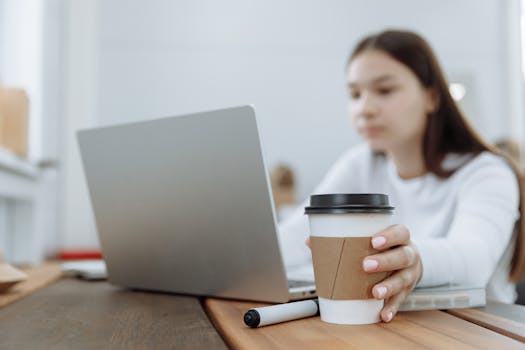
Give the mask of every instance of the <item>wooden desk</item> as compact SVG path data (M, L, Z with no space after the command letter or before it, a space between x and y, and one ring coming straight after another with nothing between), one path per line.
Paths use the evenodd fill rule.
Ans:
M254 303L228 301L210 298L205 301L205 307L212 321L230 347L234 349L349 349L437 349L525 349L525 344L508 337L442 311L405 312L398 314L390 324L382 323L370 325L349 326L324 323L317 317L310 318L253 329L246 327L242 320L242 316L247 309L258 305Z
M199 348L208 349L226 349L225 344L212 326L202 308L198 298L165 294L150 293L122 290L105 282L89 282L72 279L64 279L0 309L0 349L191 349Z
M7 291L0 294L0 307L7 305L25 297L30 294L56 281L62 277L62 272L58 262L51 262L39 266L22 268L22 269L28 276L27 280L18 283Z
M103 282L89 282L73 279L63 279L22 299L0 308L0 349L31 349L35 348L70 349L162 349L166 348L187 349L203 348L224 349L228 346L234 349L325 349L373 349L377 348L394 349L525 349L523 336L525 332L525 307L491 303L483 308L442 311L432 311L401 313L389 324L381 323L373 325L353 326L343 326L324 323L317 317L254 329L245 326L241 318L246 310L259 304L248 302L229 301L211 298L205 300L204 307L213 324L209 321L198 298L194 297L123 290ZM46 283L56 276L39 269L27 283ZM29 285L19 288L18 294L28 289Z
M520 305L506 304L495 302L490 302L484 307L468 309L456 309L448 310L448 313L463 319L494 331L525 343L525 306Z

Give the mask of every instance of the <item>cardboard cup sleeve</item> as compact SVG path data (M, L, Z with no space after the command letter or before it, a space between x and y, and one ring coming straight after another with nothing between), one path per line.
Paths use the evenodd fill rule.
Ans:
M371 245L371 237L321 237L311 236L311 244L316 287L318 295L323 298L335 300L370 299L374 298L372 294L372 286L386 278L391 273L387 272L368 273L363 270L362 263L364 258L369 255L376 254L378 250L373 249Z

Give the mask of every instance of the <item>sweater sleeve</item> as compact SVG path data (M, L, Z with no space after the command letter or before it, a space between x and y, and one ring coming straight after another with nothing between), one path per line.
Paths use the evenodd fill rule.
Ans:
M519 201L519 189L516 176L507 164L499 158L497 163L486 164L470 171L460 188L454 218L447 235L441 238L414 240L420 251L423 268L423 276L418 286L433 286L445 284L467 284L473 286L486 286L500 259L509 245L515 223L519 215L518 209Z
M279 225L279 240L281 251L287 271L294 270L306 267L311 266L311 254L309 248L306 246L305 241L309 235L309 229L308 218L304 213L304 209L309 203L309 197L296 208L289 218ZM356 162L366 150L362 147L358 146L347 151L335 162L315 189L312 194L344 192L349 192L356 191L355 187L357 182L355 168L356 170Z

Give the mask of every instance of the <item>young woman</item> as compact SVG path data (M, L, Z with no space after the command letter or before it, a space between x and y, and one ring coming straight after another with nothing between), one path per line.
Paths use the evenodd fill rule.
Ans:
M372 245L381 252L363 259L363 269L368 272L391 271L390 277L375 285L372 291L375 298L386 300L380 317L386 322L392 320L400 305L415 286L433 286L458 283L486 287L487 298L512 303L516 297L514 282L523 276L525 251L520 210L521 177L518 168L487 144L471 127L451 97L445 78L429 45L417 34L404 31L387 31L364 38L354 50L347 65L349 113L357 130L366 143L346 151L329 171L314 193L386 193L395 207L392 226L374 235ZM309 231L303 207L280 226L282 250L288 270L303 266L311 266L310 252L303 243Z

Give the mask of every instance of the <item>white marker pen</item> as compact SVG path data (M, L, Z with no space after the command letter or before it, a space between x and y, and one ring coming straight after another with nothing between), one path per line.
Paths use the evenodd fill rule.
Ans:
M311 317L319 314L318 300L317 299L274 305L265 307L253 308L247 311L244 316L244 320L245 324L253 328L302 318Z

